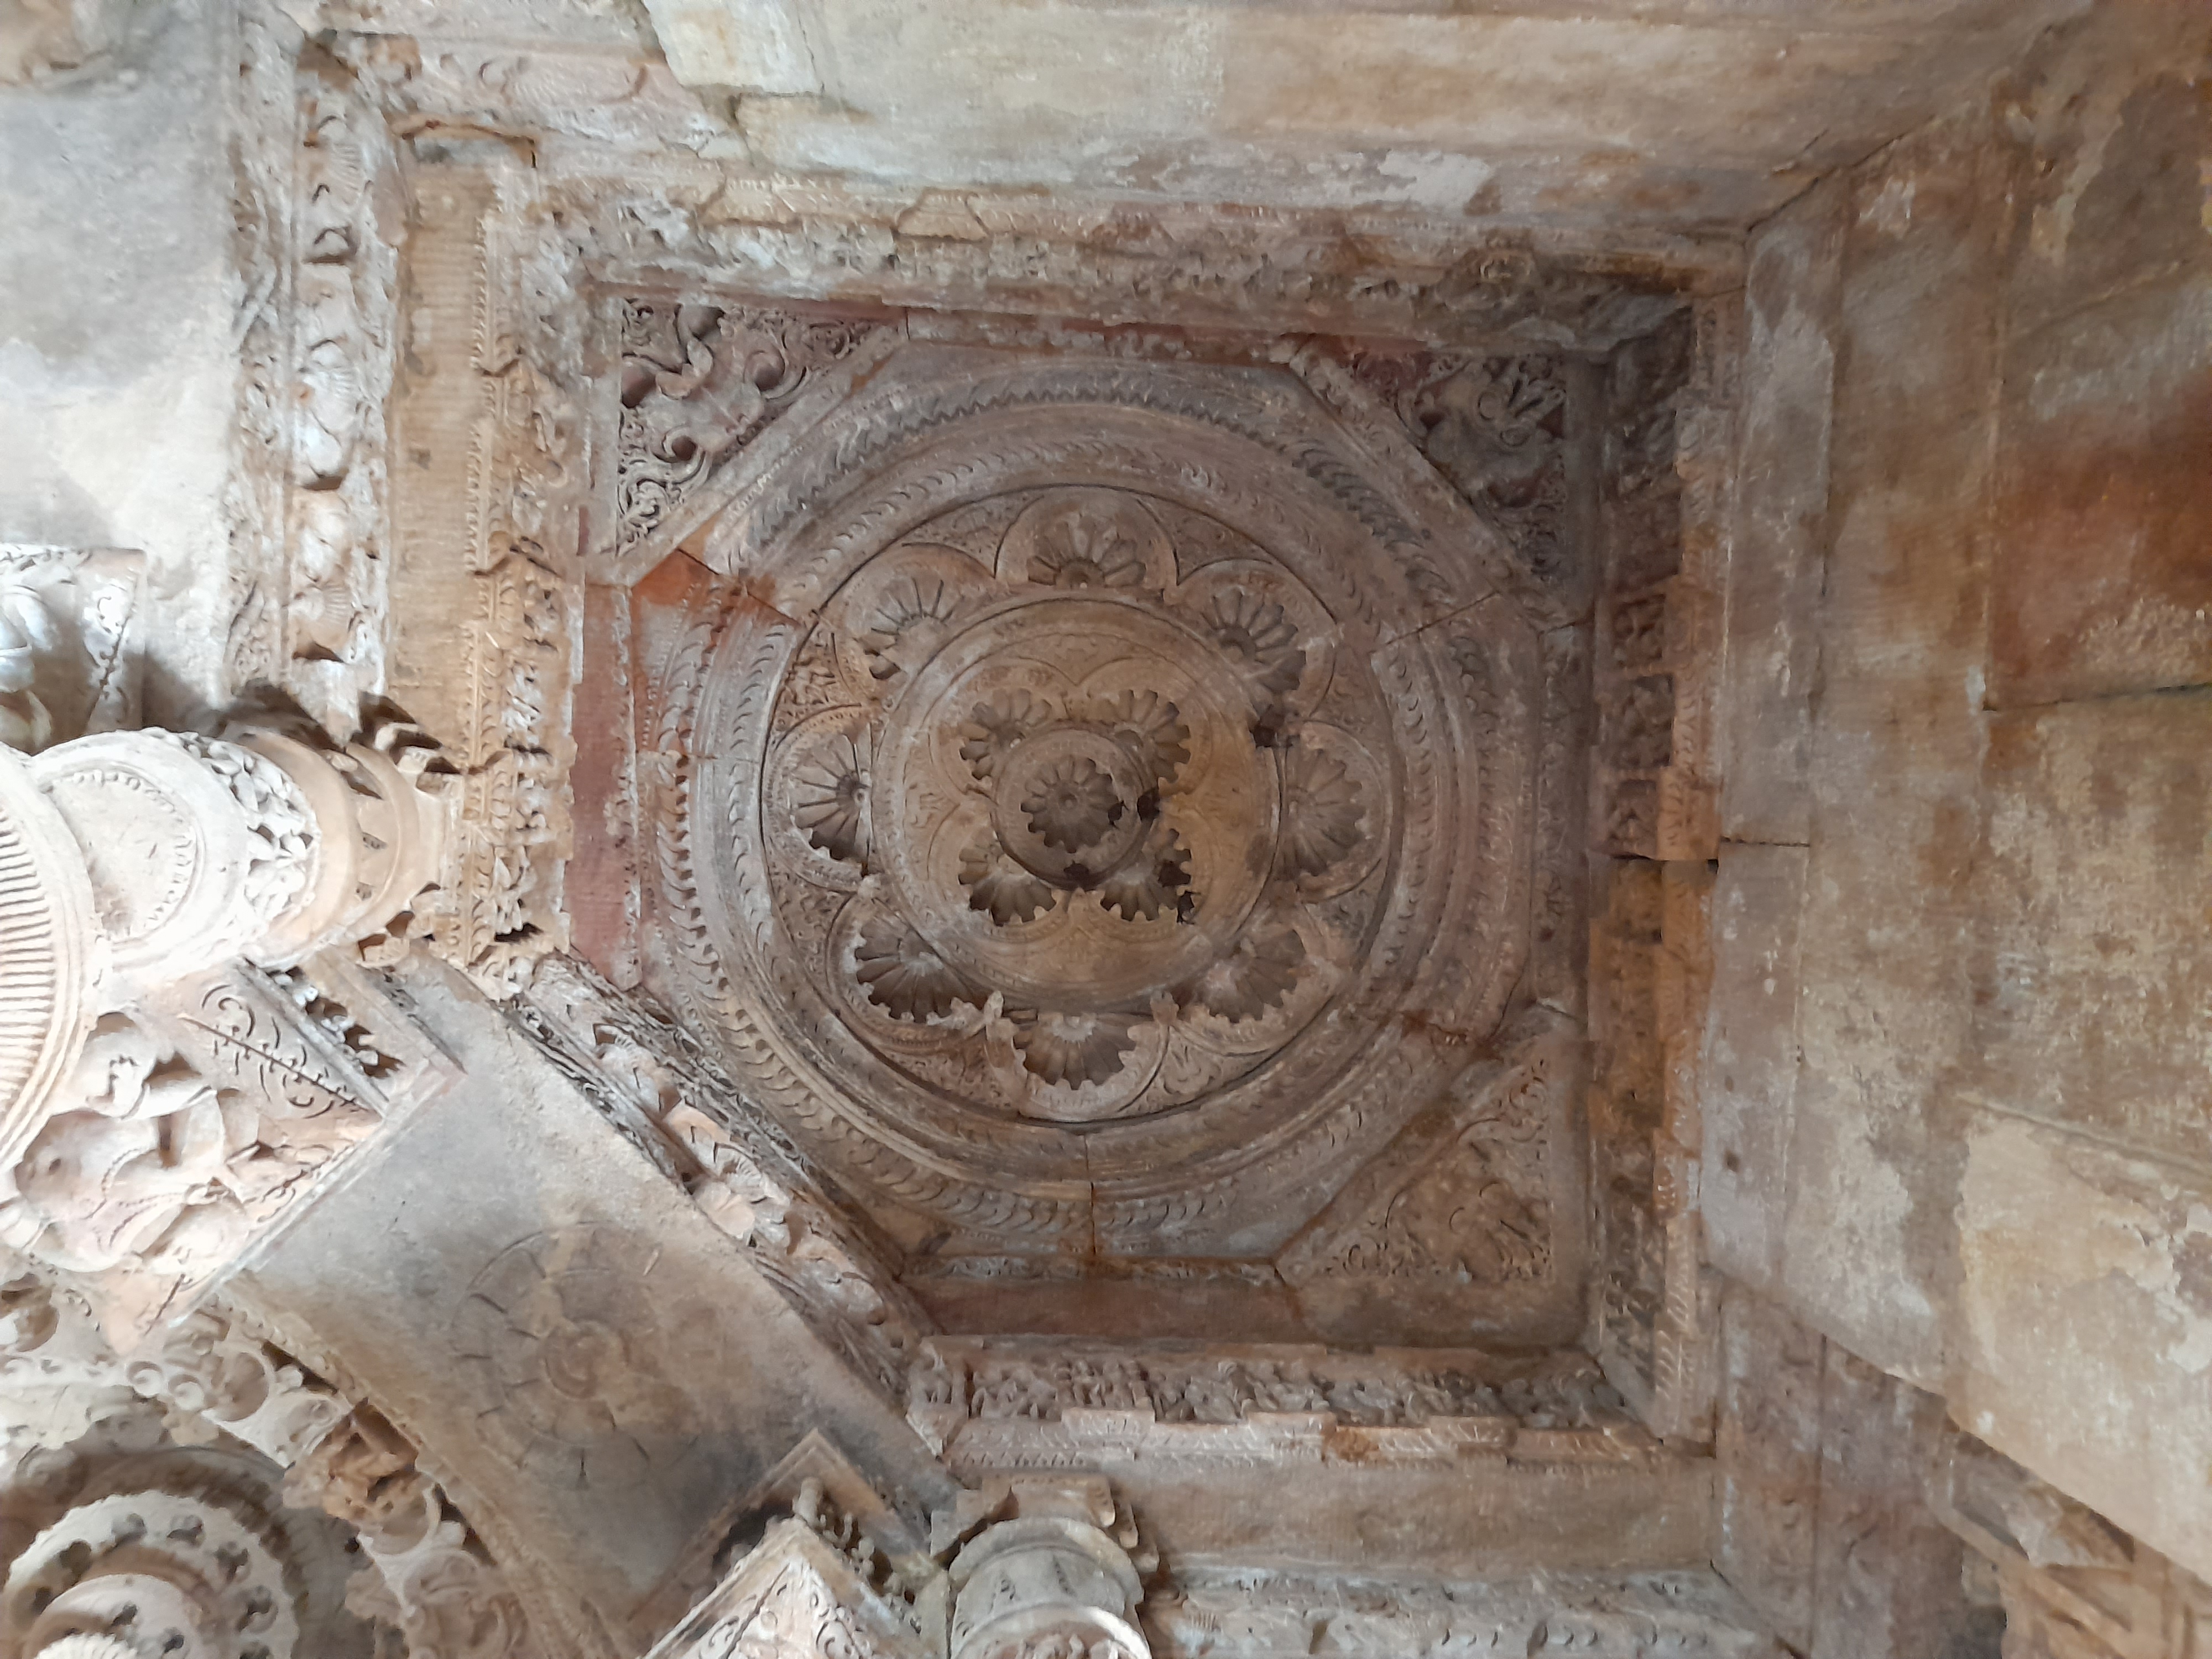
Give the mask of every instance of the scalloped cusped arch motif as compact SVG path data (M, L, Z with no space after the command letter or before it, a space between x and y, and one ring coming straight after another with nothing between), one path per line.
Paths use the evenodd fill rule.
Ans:
M1488 580L1486 532L1369 435L1357 439L1292 378L1273 372L914 349L740 479L705 546L723 583L664 661L649 747L674 761L658 830L669 971L680 1007L799 1140L857 1189L1000 1247L1063 1249L1076 1240L1130 1255L1271 1249L1449 1080L1501 1019L1524 951L1535 647L1532 630Z

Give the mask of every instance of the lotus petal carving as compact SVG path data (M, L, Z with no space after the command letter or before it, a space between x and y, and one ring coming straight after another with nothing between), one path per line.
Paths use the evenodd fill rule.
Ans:
M1133 1018L1115 1014L1077 1014L1039 1011L1015 1016L1014 1042L1027 1072L1046 1083L1072 1086L1105 1082L1121 1070L1124 1056L1135 1048Z
M1014 690L975 704L961 730L963 739L959 751L977 781L990 781L1008 753L1026 735L1052 720L1054 712L1047 700L1026 690Z
M960 874L961 884L969 890L970 908L986 913L1000 927L1032 920L1052 908L1055 890L1010 857L994 837L962 850Z
M1247 931L1230 951L1188 986L1182 999L1238 1024L1258 1018L1288 999L1307 957L1304 945L1294 929L1279 925Z
M1260 690L1275 697L1296 689L1304 669L1304 653L1297 647L1297 629L1280 605L1240 589L1229 589L1213 593L1204 614L1210 633L1226 654L1237 661Z
M1072 854L1096 845L1122 819L1129 807L1120 799L1112 777L1089 757L1072 757L1056 762L1040 773L1021 805L1032 831L1049 847Z
M1317 875L1342 860L1358 846L1361 836L1361 809L1358 787L1343 762L1322 750L1302 745L1290 750L1285 766L1285 827L1279 844L1278 869L1292 877Z
M958 1002L977 1003L957 975L909 924L895 917L875 917L865 922L855 953L855 973L871 1000L899 1020L917 1023L949 1014Z
M1197 899L1191 890L1188 852L1170 831L1164 843L1149 855L1119 869L1097 889L1101 903L1126 920L1152 919L1166 914L1188 922L1196 913Z
M792 768L790 791L793 819L815 848L844 861L865 866L868 852L867 804L870 743L865 732L858 736L837 734L803 755Z
M916 574L901 577L880 594L859 638L868 658L870 672L878 680L890 679L927 657L945 636L959 609L959 595L943 578Z
M1191 732L1175 703L1155 690L1126 690L1113 697L1099 701L1083 711L1088 720L1107 729L1150 775L1156 789L1172 782L1190 757Z
M1145 578L1144 550L1122 527L1109 520L1072 512L1054 520L1042 532L1028 571L1031 581L1059 588L1140 586Z

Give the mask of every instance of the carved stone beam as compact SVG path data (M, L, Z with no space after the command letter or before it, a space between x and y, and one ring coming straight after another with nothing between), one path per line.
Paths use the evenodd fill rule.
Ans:
M1135 1559L1136 1532L1103 1480L1094 1477L1060 1480L1014 1480L1001 1489L998 1518L970 1537L952 1560L950 1573L954 1595L949 1659L1150 1659L1149 1646L1136 1621L1143 1584Z

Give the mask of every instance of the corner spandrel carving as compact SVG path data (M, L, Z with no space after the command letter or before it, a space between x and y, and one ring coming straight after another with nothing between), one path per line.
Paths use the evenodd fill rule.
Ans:
M1558 1144L1554 1126L1568 1115L1587 1081L1580 1032L1562 1017L1534 1018L1498 1062L1475 1066L1357 1175L1276 1260L1284 1278L1310 1297L1340 1304L1347 1335L1369 1304L1390 1304L1408 1321L1426 1317L1440 1328L1455 1317L1480 1330L1485 1302L1505 1287L1531 1287L1581 1276L1581 1165Z
M1493 355L1438 349L1391 351L1350 348L1345 352L1354 380L1394 413L1431 464L1510 543L1520 569L1537 589L1555 597L1571 617L1588 605L1595 562L1576 514L1577 446L1591 412L1577 407L1578 372L1563 354Z
M648 541L667 545L695 526L686 509L695 487L708 471L789 410L800 393L883 329L879 324L778 308L627 298L618 302L621 363L620 411L617 422L615 556L626 559Z

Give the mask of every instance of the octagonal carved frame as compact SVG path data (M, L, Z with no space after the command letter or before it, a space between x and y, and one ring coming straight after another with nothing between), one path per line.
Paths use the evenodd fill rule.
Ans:
M1267 367L1112 360L913 344L774 428L720 478L709 527L690 540L706 568L676 635L640 652L640 749L657 775L643 788L670 1000L797 1139L849 1187L927 1218L969 1249L1180 1258L1270 1255L1481 1053L1504 1021L1526 960L1541 666L1536 628L1499 582L1509 562L1490 531L1386 428L1340 419L1296 375ZM1269 836L1274 869L1358 921L1332 943L1317 927L1301 937L1334 975L1304 1005L1229 1020L1184 985L1139 983L1173 1042L1178 1025L1212 1024L1217 1039L1291 1012L1298 1030L1214 1087L1146 1106L1036 1065L1020 1022L1044 1018L969 973L967 998L884 996L884 978L837 990L824 956L849 967L869 942L852 922L794 937L793 914L872 903L902 861L882 846L863 854L835 796L836 762L858 771L886 724L858 713L871 679L903 679L897 628L871 635L856 611L896 586L908 617L945 634L956 587L974 590L975 633L1058 613L1072 629L1132 636L1264 610L1288 653L1328 672L1285 684L1285 732L1249 739L1265 763L1321 754L1332 777L1353 775L1371 848L1346 897ZM1065 543L1107 533L1083 522L1085 506L1162 530L1120 573L1089 570L1079 594L1050 586L1082 549L1066 544L1006 580L1006 546L1057 511ZM1109 812L1129 807L1097 726L1063 712L1037 743L1066 745ZM979 1111L945 1064L915 1063L917 1049L965 1048L969 1081L987 1085L994 1042L999 1063L1025 1059L1027 1097ZM791 810L791 747L826 730L832 759L800 775L811 817ZM899 756L867 757L872 785L900 777ZM1139 668L1169 675L1164 647L1134 647ZM1555 1167L1576 1162L1554 1126Z

